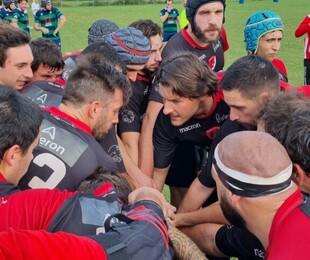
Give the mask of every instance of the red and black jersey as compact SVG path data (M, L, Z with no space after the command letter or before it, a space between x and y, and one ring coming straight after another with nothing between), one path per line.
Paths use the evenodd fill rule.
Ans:
M63 85L58 82L46 81L43 80L39 81L35 81L28 84L21 90L20 89L20 93L37 104L42 107L49 107L53 106L58 107L61 102L63 95L64 89L64 85Z
M310 201L308 196L301 194L300 190L298 190L288 198L287 198L278 210L273 220L269 234L269 244L266 250L266 258L271 260L276 259L309 259L309 250L306 244L310 238Z
M118 170L117 166L110 156L105 152L97 141L92 135L91 129L84 123L66 114L54 107L47 108L44 114L45 116L41 126L41 134L38 146L35 148L33 153L34 157L25 176L20 180L19 185L22 189L37 188L47 188L51 189L56 188L62 190L66 189L70 191L76 190L81 181L87 177L99 166L103 166L111 170Z
M173 37L169 40L167 44L163 50L162 55L163 60L164 60L177 54L184 52L190 52L197 55L200 59L206 61L209 66L213 71L218 72L224 69L224 53L229 47L224 26L221 32L221 35L218 41L210 43L208 46L204 47L197 45L190 36L186 30L188 28L186 27Z
M201 172L198 176L198 180L205 186L211 188L215 188L216 186L215 182L211 174L212 162L212 158L214 154L214 151L217 145L227 136L232 133L247 130L245 127L236 121L231 121L229 118L220 128L215 138L212 143L208 158L207 163L202 166Z
M119 115L118 132L120 134L126 132L140 132L141 128L142 118L146 110L149 95L151 84L151 78L148 76L143 76L138 74L136 82L131 82L133 92L128 103L121 111Z
M202 118L192 118L181 126L177 127L172 125L169 116L163 114L163 108L160 112L157 118L154 128L154 135L153 139L154 147L154 166L157 168L165 168L172 162L177 145L181 143L193 144L202 147L209 147L211 144L221 125L226 121L229 116L229 106L224 101L222 90L218 93L213 96L213 106L208 115Z

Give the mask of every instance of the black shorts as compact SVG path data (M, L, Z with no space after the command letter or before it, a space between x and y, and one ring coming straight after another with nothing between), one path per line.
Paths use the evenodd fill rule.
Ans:
M235 257L239 259L253 259L260 260L264 259L264 249L262 245L258 239L251 233L245 228L235 227L237 226L229 225L230 226L225 225L219 229L216 235L215 240L216 245L219 250L224 254L228 256Z

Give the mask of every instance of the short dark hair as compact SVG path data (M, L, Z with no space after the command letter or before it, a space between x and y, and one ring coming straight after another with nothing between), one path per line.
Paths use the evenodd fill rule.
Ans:
M4 86L0 86L0 157L2 161L5 152L14 145L18 145L21 149L23 153L26 153L30 146L34 141L37 137L40 131L40 126L42 122L43 118L43 114L38 105L24 97L15 90L11 88Z
M259 114L259 121L263 124L265 131L279 140L286 149L293 163L298 163L308 176L310 176L310 100L302 95L302 93L297 93L293 91L280 93L269 100L269 101Z
M92 193L99 187L105 183L109 182L113 184L115 188L117 194L119 198L123 200L124 203L128 203L128 196L131 191L132 191L130 186L128 182L125 177L124 177L119 173L115 171L111 171L106 168L102 166L100 166L96 168L92 174L82 181L77 189L79 192L88 193Z
M53 41L50 40L45 38L38 38L36 39L31 41L30 43L30 47L32 51L34 60L33 61L31 65L31 68L33 72L37 71L40 64L42 64L49 67L54 71L62 70L64 67L64 63L61 51L58 48Z
M149 39L154 36L158 35L162 36L162 30L160 26L149 19L140 19L130 24L129 27L133 27L141 31L142 31L143 35Z
M28 45L30 41L30 37L28 33L25 31L18 28L15 28L8 24L4 22L0 22L0 67L3 67L7 58L7 51L9 48L20 47L18 46Z
M125 75L119 72L111 65L105 62L100 63L92 64L83 64L83 66L77 65L70 74L64 92L62 103L66 105L70 104L75 107L79 107L84 104L90 103L96 100L100 100L103 102L108 102L113 94L117 88L122 90L123 94L123 101L125 105L127 103L131 94L131 87L129 82Z
M226 70L223 78L220 84L221 88L226 91L238 90L242 96L249 98L253 98L264 91L272 92L276 92L280 91L280 87L279 76L278 72L273 65L269 61L264 58L257 55L248 55L238 59Z
M205 95L212 95L218 92L218 79L216 75L209 67L206 62L202 61L195 55L189 52L184 52L181 54L179 54L168 59L164 62L162 64L156 75L159 84L160 84L164 87L172 88L173 93L177 95L182 97L193 98L197 98L201 97Z

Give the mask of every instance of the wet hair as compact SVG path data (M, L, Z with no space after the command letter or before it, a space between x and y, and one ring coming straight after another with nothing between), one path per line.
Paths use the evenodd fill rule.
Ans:
M90 103L96 100L99 100L105 103L109 102L111 97L115 93L115 89L121 89L123 93L123 101L125 105L127 103L131 94L131 87L129 82L125 75L119 72L111 65L105 62L100 63L90 64L81 66L77 65L70 74L64 92L62 103L66 105L70 104L71 106L76 107L80 107L81 105Z
M273 92L279 92L280 90L279 75L273 64L264 58L256 55L248 55L243 57L236 60L226 71L221 81L220 85L223 90L227 91L238 90L242 96L249 98L255 98L259 94L265 91L272 93Z
M193 98L197 98L201 97L205 95L212 95L218 92L218 79L216 75L208 66L205 62L201 60L195 55L189 52L184 52L181 54L177 55L170 58L164 62L162 64L156 75L159 83L162 87L167 88L172 88L172 92L177 95L181 97Z

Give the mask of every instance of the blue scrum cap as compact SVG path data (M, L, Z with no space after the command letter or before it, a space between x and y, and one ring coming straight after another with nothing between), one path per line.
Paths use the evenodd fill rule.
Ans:
M283 23L279 15L271 11L265 10L267 11L260 11L253 14L250 17L245 24L244 32L244 36L246 45L246 50L250 53L255 54L257 50L260 37L269 32L275 31L276 30L280 30L282 31L284 27Z

